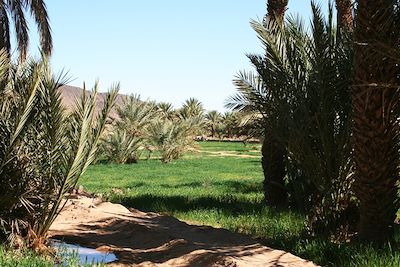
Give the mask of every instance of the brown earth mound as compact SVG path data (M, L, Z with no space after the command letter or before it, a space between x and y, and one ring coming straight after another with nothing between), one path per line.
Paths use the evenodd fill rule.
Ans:
M69 111L73 110L74 105L76 100L80 98L83 92L83 89L78 87L66 85L62 85L59 89L61 93L62 104L63 104L65 108ZM105 93L98 93L96 101L96 111L99 112L104 105L104 103L106 95ZM115 106L110 115L113 118L117 118L116 108L122 105L123 104L123 100L126 95L121 95L120 93L117 97ZM91 91L85 91L88 95Z
M245 236L222 229L205 226L190 225L175 218L154 213L146 213L133 209L129 210L121 205L108 202L102 202L98 199L82 197L75 199L70 199L64 209L51 227L50 234L53 238L60 239L73 243L95 248L101 251L109 251L115 253L119 260L108 266L116 266L227 266L317 266L310 262L283 251L268 248Z

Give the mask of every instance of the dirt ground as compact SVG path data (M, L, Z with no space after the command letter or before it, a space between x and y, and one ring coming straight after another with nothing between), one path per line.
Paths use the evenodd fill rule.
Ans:
M69 199L65 207L52 226L50 232L51 237L73 243L95 248L100 251L109 251L115 253L119 260L106 266L197 266L201 267L212 266L273 266L277 267L316 266L312 262L304 260L289 253L280 250L276 250L263 246L250 238L230 231L206 226L190 225L175 218L154 213L146 213L133 209L129 210L122 205L104 202L98 199L78 196L74 199Z

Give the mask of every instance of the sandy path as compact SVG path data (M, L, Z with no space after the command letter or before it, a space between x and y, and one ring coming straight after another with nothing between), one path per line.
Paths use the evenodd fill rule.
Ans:
M230 151L213 151L197 150L195 149L191 151L193 151L199 153L206 153L210 155L210 156L225 157L231 157L248 158L260 158L261 156L260 154L260 156L245 154L239 154L233 153Z
M52 226L50 232L50 236L70 242L93 247L101 251L113 251L120 260L108 266L197 266L201 267L212 266L292 266L316 266L311 262L304 260L284 251L276 250L263 246L248 237L222 229L211 228L213 227L189 225L174 218L153 213L145 213L134 209L130 210L121 205L80 196L78 199L71 199Z

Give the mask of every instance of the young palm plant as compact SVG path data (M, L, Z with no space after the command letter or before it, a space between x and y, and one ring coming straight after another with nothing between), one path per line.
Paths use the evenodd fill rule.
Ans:
M100 147L101 151L100 155L104 156L107 162L112 162L118 164L124 164L137 163L140 156L140 149L143 141L143 137L135 137L129 134L125 131L120 129L116 129L111 133L110 133L103 139Z
M188 126L191 131L192 136L194 136L202 134L205 125L204 114L204 109L202 103L198 100L194 98L188 98L190 99L186 100L181 109L178 110L176 121L184 121Z
M107 96L105 103L100 113L96 114L95 109L97 85L90 94L83 93L82 98L76 102L75 112L68 116L62 107L59 88L65 82L63 74L55 78L46 59L39 62L30 62L13 68L3 52L0 56L0 79L3 86L0 90L0 130L0 178L2 185L0 192L0 239L14 246L26 245L38 249L45 243L47 231L65 204L64 197L76 184L80 176L94 159L99 140L107 122L109 113L114 103L118 90L115 86Z
M148 138L149 142L157 148L161 155L161 160L164 164L180 158L187 149L193 146L193 131L190 124L185 121L175 122L167 120L156 120L149 126Z
M118 117L112 131L102 140L101 148L102 156L104 156L108 162L112 162L120 164L131 163L136 163L139 159L141 146L147 136L147 129L154 118L157 110L157 106L150 102L142 101L139 96L132 95L125 98L122 105L116 109Z
M214 110L211 110L213 111L209 111L205 116L206 120L206 123L209 129L211 136L212 137L214 137L216 135L217 129L222 120L222 116L218 111Z

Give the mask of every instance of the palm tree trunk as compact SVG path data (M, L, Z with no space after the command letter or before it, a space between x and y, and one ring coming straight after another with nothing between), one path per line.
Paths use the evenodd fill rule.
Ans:
M270 131L266 130L263 142L262 149L262 164L264 175L263 190L264 188L264 196L266 204L272 206L276 207L285 205L287 201L287 193L284 182L284 178L286 174L285 157L285 149L276 139L273 135L269 134Z
M362 239L378 242L385 241L392 238L395 215L398 208L397 197L397 188L396 184L399 180L398 130L397 115L396 110L399 106L398 83L397 76L398 70L394 61L388 57L383 56L374 46L378 43L382 43L397 49L398 31L394 25L394 14L393 1L387 0L358 0L355 31L354 82L352 91L353 113L353 132L352 143L354 152L355 178L354 190L360 202L360 213L359 234Z
M286 152L284 145L282 145L274 135L272 131L266 129L264 133L264 139L262 147L262 164L264 175L264 183L263 181L264 195L266 204L273 206L282 206L286 204L287 198L287 192L284 185L284 178L286 174L285 160ZM268 14L272 18L281 23L283 23L285 12L287 8L288 0L268 0L267 8Z
M349 31L352 31L353 27L353 19L352 4L352 0L336 0L336 5L338 20L338 24L340 28L345 29Z

